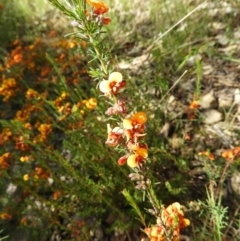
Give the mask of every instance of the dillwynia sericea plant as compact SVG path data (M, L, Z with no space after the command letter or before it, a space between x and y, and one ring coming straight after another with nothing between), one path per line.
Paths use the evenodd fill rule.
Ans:
M180 239L180 230L190 224L189 220L184 218L184 214L181 205L177 202L165 207L156 197L153 190L151 182L147 175L148 171L148 145L144 142L145 132L145 125L147 121L147 117L144 111L133 113L126 108L126 101L121 95L127 85L127 79L119 72L114 71L114 66L111 66L109 50L106 46L105 41L101 41L102 31L103 26L110 24L111 19L104 16L110 10L104 2L96 0L65 0L64 4L56 0L48 0L53 4L71 18L71 23L77 30L75 33L78 38L87 42L88 52L93 61L98 61L99 67L90 70L90 74L95 80L99 81L98 87L100 91L111 105L105 113L109 118L114 115L116 122L115 126L107 125L107 136L106 145L120 149L123 154L118 160L119 165L127 164L131 170L129 177L131 181L135 182L135 188L145 193L147 198L153 208L148 210L156 219L156 223L149 227L146 226L140 211L134 204L134 200L126 190L122 191L124 195L140 216L141 220L145 226L144 231L150 241L176 241Z

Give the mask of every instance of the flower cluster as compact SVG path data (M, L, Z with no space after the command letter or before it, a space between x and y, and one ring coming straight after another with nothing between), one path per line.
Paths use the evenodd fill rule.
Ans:
M148 237L149 237L150 241L164 241L168 240L166 236L166 232L170 238L171 236L171 241L179 241L180 234L180 230L190 225L190 221L189 220L184 218L184 214L182 210L181 209L181 205L177 202L176 202L166 207L168 208L162 208L161 216L157 220L157 224L151 227L144 230ZM170 232L169 234L167 233Z
M14 96L16 86L17 86L16 80L13 78L7 78L9 79L4 79L0 88L0 95L4 96L4 97L3 101L7 102L10 98Z
M148 155L148 148L146 144L142 142L141 138L146 135L144 131L145 127L144 126L147 120L147 115L143 112L138 112L121 120L121 123L117 126L113 128L108 123L107 127L108 135L106 142L107 145L114 147L120 145L124 147L126 154L118 160L118 164L122 165L126 163L132 168L134 168L140 165L145 162ZM126 82L123 78L122 74L118 72L114 72L109 75L108 80L104 80L100 82L99 87L100 91L113 102L112 105L106 112L107 115L115 115L119 114L125 116L127 112L124 100L119 99L119 94L126 87Z
M10 43L2 62L0 65L0 102L3 108L0 114L1 127L0 132L0 178L6 178L20 189L18 195L27 190L32 190L35 195L42 195L41 191L49 189L49 180L52 179L53 165L51 165L55 155L50 156L53 146L59 143L59 135L63 135L61 131L69 132L78 130L86 124L85 120L89 117L91 113L97 106L97 100L91 96L91 93L82 88L85 81L88 80L88 86L91 86L90 78L86 73L86 66L82 57L79 52L83 45L73 40L54 36L54 33L47 34L43 40L39 38L31 42L19 40ZM18 215L12 216L17 223L21 215L25 212L23 199L19 197L21 207ZM10 220L6 213L2 213L0 219ZM64 168L59 164L57 167L59 174ZM11 202L6 202L6 209L14 204ZM54 193L56 198L55 186L49 193L50 195ZM46 56L46 52L52 61L53 65ZM56 190L61 189L57 185Z
M81 100L83 101L78 101L76 104L72 105L72 103L68 100L69 98L69 94L64 91L64 92L60 93L62 94L54 100L54 106L56 107L57 111L59 114L58 120L61 121L65 120L65 119L73 113L76 112L78 112L83 116L85 112L84 109L93 110L97 107L97 102L96 98L92 98Z
M223 157L228 161L230 162L234 160L235 158L240 157L240 147L236 147L232 149L224 150L222 153L222 157Z
M46 141L47 137L52 131L52 126L51 124L47 124L43 123L45 124L40 124L39 128L38 126L38 130L40 133L39 138L40 142L42 142Z
M215 159L214 155L209 151L202 151L204 152L199 152L198 155L200 156L204 156L208 158L209 160L214 161Z
M23 176L23 180L26 181L27 181L31 178L32 178L36 181L37 180L44 179L48 179L50 176L49 170L48 172L47 170L43 168L38 166L39 167L35 167L35 168L30 174L26 174Z
M0 146L4 144L5 143L9 142L11 140L12 136L12 132L10 128L3 128L2 133L0 133Z

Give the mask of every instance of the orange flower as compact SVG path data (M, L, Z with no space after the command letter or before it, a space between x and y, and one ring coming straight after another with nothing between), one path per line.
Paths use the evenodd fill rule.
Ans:
M139 137L143 136L145 135L144 130L144 124L146 123L147 119L146 114L143 112L138 112L129 118L123 120L123 127L125 131L125 134L127 138L127 141L131 140L136 143Z
M165 221L166 221L166 223L169 227L173 227L179 229L179 230L186 227L190 225L190 221L188 219L184 219L184 214L182 210L181 209L181 205L177 202L174 203L170 205L165 209L163 209L162 214L162 220ZM177 227L174 227L175 226Z
M94 8L94 13L98 15L101 15L107 12L108 12L109 8L108 7L104 2L96 0L86 0L87 3Z
M121 90L126 86L126 82L123 78L122 74L118 72L114 72L110 74L108 80L104 80L100 83L99 88L101 92L108 96L112 94L116 94L120 92L120 90Z
M49 172L41 167L35 167L35 169L33 175L33 176L36 180L41 179L48 179L50 176Z
M194 109L198 109L200 106L200 105L198 101L194 100L193 103L192 101L189 107L189 109L194 110Z
M131 141L129 141L127 145L127 146L129 150L134 152L136 154L144 158L147 158L148 156L148 148L146 144L140 143L134 143Z
M191 121L192 120L194 119L196 114L196 110L200 107L199 101L195 100L194 101L193 100L187 110L188 117Z
M52 125L50 124L41 124L38 129L38 130L41 134L42 136L46 136L52 132Z
M59 189L57 192L56 190L53 194L53 199L55 200L59 199L60 195L61 196L62 193Z
M240 157L240 147L234 147L236 148L226 150L222 152L222 157L223 157L229 161L231 161L236 157Z
M41 72L40 75L42 77L47 77L48 75L51 71L51 67L47 66L43 67Z
M23 55L21 54L17 54L13 56L13 59L15 63L20 63L22 61L23 57Z
M27 219L28 218L24 217L20 220L20 222L22 225L26 225L27 223Z
M4 153L1 157L0 155L0 168L3 169L8 169L10 165L11 157L11 156L10 152L8 152Z
M235 147L233 150L233 154L238 157L240 157L240 147Z
M146 114L143 112L138 112L136 113L128 119L124 119L123 121L123 125L124 129L128 130L131 129L129 130L133 129L137 129L140 125L141 126L146 123L147 119Z
M6 220L11 220L12 218L13 217L9 214L5 212L1 214L0 217L1 219Z
M162 210L161 219L160 216L157 220L157 224L151 227L144 230L146 234L147 234L150 240L151 241L165 241L166 239L166 234L170 231L169 233L172 233L172 236L171 240L174 241L179 241L180 235L180 230L190 225L190 221L188 219L184 219L184 214L182 210L181 209L181 205L177 202L176 202L166 207L168 208L162 208Z
M15 79L11 78L3 80L2 85L0 87L0 95L3 95L4 97L3 101L8 101L13 95L14 97L14 91L17 85L17 83Z
M26 143L25 143L28 138L26 135L26 137L22 136L19 136L15 138L15 144L16 142L15 147L15 148L19 150L26 151L30 150L29 144L28 146Z
M164 229L162 227L156 226L152 226L152 227L144 229L144 231L150 239L150 241L165 241L166 239L165 240Z
M30 99L35 98L39 96L38 92L36 92L36 91L32 89L28 89L25 95L26 99Z

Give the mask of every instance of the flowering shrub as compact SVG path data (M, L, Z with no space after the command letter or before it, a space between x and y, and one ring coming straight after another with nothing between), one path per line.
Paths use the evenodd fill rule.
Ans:
M108 56L104 56L104 53L98 44L100 37L97 33L101 26L111 22L102 16L108 11L108 7L101 1L90 0L86 2L93 8L90 12L86 10L85 1L82 0L83 6L82 13L83 17L76 16L75 13L70 10L66 10L58 1L50 1L58 7L63 10L64 13L74 18L74 26L78 28L81 38L87 41L91 50L92 55L100 62L101 68L91 72L92 77L100 80L99 89L104 95L107 98L111 105L105 113L109 116L116 116L115 127L111 127L110 123L107 124L107 130L108 136L105 143L111 147L118 147L123 156L118 159L118 163L120 166L126 163L135 172L130 175L131 181L137 181L136 189L146 191L148 199L152 206L154 215L158 221L156 225L157 229L161 229L157 236L157 240L179 240L180 229L189 225L189 221L183 219L183 213L180 209L180 204L174 204L165 210L162 204L161 204L152 198L152 193L153 191L150 180L147 175L148 157L148 145L144 142L145 132L145 126L147 119L145 112L141 111L127 115L126 101L124 99L121 95L126 86L127 82L121 72L111 72L108 63ZM179 218L179 224L175 227L170 219L175 219L175 215L171 214L169 210L173 210ZM146 233L151 240L155 240L153 234L146 229ZM100 46L104 49L106 47ZM133 174L135 173L139 176Z
M76 228L79 221L83 230L89 231L89 227L85 228L83 219L91 214L105 215L106 209L101 203L106 203L111 206L115 202L110 200L111 192L102 197L102 193L122 183L122 176L124 172L118 173L119 179L113 186L107 185L116 171L111 165L108 172L109 163L105 161L104 149L98 136L102 132L94 128L103 126L93 112L97 113L98 99L92 88L93 84L86 72L84 55L75 53L83 48L85 52L85 42L78 43L74 40L63 39L51 32L48 38L57 37L57 41L48 42L43 39L37 39L32 43L26 43L20 40L16 40L11 44L9 53L5 57L0 69L0 104L5 107L1 114L0 145L0 174L4 184L1 189L10 190L6 198L7 202L2 203L0 211L2 224L6 226L5 231L14 229L7 225L8 220L13 220L21 226L41 229L42 222L49 222L49 230L55 226L70 233L69 235L76 236ZM69 224L66 228L59 220L63 219ZM13 195L17 195L18 202L11 201ZM78 217L73 220L69 217L73 215L78 212ZM82 207L95 203L86 210ZM115 212L119 212L120 208L115 206ZM78 237L85 237L84 231ZM89 199L89 189L93 198ZM81 192L81 201L77 196ZM116 200L121 196L116 194ZM70 188L74 182L74 188ZM73 205L71 200L75 200Z

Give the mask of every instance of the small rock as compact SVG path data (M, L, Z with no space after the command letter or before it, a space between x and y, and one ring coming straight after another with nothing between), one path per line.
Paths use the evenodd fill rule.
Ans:
M240 196L240 172L237 172L237 171L233 173L230 180L231 186L233 191L236 195Z
M171 95L168 100L168 104L170 104L174 102L175 101L175 97L172 95Z
M233 103L233 96L228 95L225 95L221 96L218 98L219 108L221 108L226 109L231 107Z
M110 241L127 241L127 235L126 234L121 232L119 233L120 232L115 232L113 236L112 235Z
M165 138L167 138L169 136L170 128L171 127L169 122L166 122L162 128L160 132L160 135L164 137Z
M103 230L101 226L98 226L95 231L95 235L93 236L95 236L95 240L98 241L102 239L104 235Z
M213 66L208 64L209 65L203 65L202 69L203 71L203 75L207 75L211 74L214 70L214 67Z
M223 114L220 112L214 109L210 109L208 110L204 110L206 111L202 112L203 122L206 124L213 124L218 122L222 120L223 118Z
M71 161L73 157L71 151L66 149L64 149L62 153L61 153L64 158L68 161Z
M210 23L210 27L214 28L213 29L218 31L221 30L225 29L225 27L226 27L224 23L216 22L212 22L214 23Z
M240 104L240 89L236 89L234 95L234 104Z
M170 142L173 149L177 149L181 148L184 144L184 140L183 139L178 137L174 135L169 141Z
M237 111L237 114L238 112L237 119L240 123L240 104Z
M211 91L207 93L200 97L199 103L200 105L200 109L204 109L215 108L217 105L217 100L215 96L214 97L214 92L212 89Z
M6 192L8 195L12 195L16 192L17 188L17 186L11 183L10 183L7 188Z
M202 58L200 54L195 54L197 55L190 56L187 61L188 66L192 66L191 67L195 65L197 61L201 61Z
M51 178L48 178L47 180L50 185L52 185L54 182L55 181Z
M222 34L220 34L216 36L217 41L220 45L224 46L228 44L230 40L229 39L226 35Z

